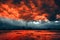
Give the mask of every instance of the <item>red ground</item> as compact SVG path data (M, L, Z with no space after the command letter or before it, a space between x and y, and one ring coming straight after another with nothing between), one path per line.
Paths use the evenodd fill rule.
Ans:
M5 30L7 31L0 31L0 40L60 40L60 32L54 31L41 30L13 30L9 31Z

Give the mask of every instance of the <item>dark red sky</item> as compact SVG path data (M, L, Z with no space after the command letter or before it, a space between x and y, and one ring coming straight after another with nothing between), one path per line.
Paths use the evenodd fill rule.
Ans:
M5 6L3 8L6 7L5 9L3 9L3 12L5 10L6 12L8 12L7 16L10 18L12 17L14 20L15 18L17 19L20 18L21 19L21 18L26 20L34 20L36 18L36 15L38 14L40 18L40 15L45 14L46 13L50 15L47 17L49 20L56 20L56 16L57 14L60 14L59 2L60 3L60 1L59 0L0 0L0 6L2 3L4 6L5 4L8 5L10 8L14 8L14 10L16 9L17 11L19 11L19 13L17 14L17 12L15 12L15 14L14 14L15 16L12 15L12 16L10 15L12 13L12 10L10 14L9 11L7 11L7 9L6 8L9 8ZM20 9L23 4L22 4L22 1L24 2L24 5L26 5L27 7L22 7L23 8L23 12L20 12L20 10L17 9L20 7ZM32 14L30 14L32 12L34 13L33 11L35 11L36 14L35 15L33 14L33 16L31 16ZM27 12L29 13L27 15L23 13L24 12L26 11ZM28 11L26 11L27 10L29 9L29 12ZM20 14L24 14L24 15L20 15ZM8 16L8 14L9 14L10 16ZM32 5L34 5L33 7ZM31 4L33 4L31 5ZM8 9L8 10L10 10ZM6 17L6 15L5 16ZM44 18L42 17L42 18ZM24 10L25 10L25 11ZM13 12L14 12L14 11ZM36 12L37 12L37 13ZM2 13L3 14L3 13ZM4 14L5 14L5 13ZM4 16L4 15L3 15ZM18 15L18 16L17 16ZM24 15L25 15L25 16ZM11 17L10 17L11 16ZM28 17L28 18L27 17ZM59 18L60 18L60 17Z

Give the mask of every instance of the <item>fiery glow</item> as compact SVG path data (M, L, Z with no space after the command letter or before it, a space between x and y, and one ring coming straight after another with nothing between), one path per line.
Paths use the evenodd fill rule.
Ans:
M41 0L35 0L36 5L34 4L33 0L29 0L29 3L28 3L29 6L28 7L26 3L25 0L23 0L20 2L20 4L15 5L11 3L12 2L12 0L8 0L9 2L7 2L4 4L2 3L0 4L0 17L4 17L5 18L15 19L18 20L18 19L23 19L23 20L43 20L46 21L46 20L49 20L47 18L50 15L47 12L44 11L45 10L44 8L42 9L42 5L43 5L44 1L41 1ZM54 5L54 2L52 0L51 3L52 5L50 5L51 6ZM48 5L49 3L47 3L48 0L45 0L45 3ZM42 10L41 10L42 9ZM52 9L51 9L52 10Z
M5 31L0 31L2 33L0 34L0 40L55 40L56 39L56 40L59 40L60 39L60 35L59 34L60 34L60 32L56 32L56 31L47 31L47 30L12 30L9 32L9 31L5 32L6 30ZM5 33L4 33L5 32Z
M18 19L31 20L47 20L47 16L46 18L44 14L46 13L42 14L41 11L39 11L37 7L36 8L32 1L30 1L30 5L32 9L28 8L29 7L25 5L24 1L21 1L20 7L17 7L13 5L13 6L12 8L12 4L1 4L0 9L0 17L8 18L13 19ZM15 7L15 8L14 9L14 7ZM40 14L40 15L39 16L39 14ZM47 13L47 15L48 15L48 14Z

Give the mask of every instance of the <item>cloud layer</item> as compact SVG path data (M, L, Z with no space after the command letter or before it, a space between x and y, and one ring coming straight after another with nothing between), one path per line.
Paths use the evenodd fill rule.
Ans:
M60 21L47 21L49 22L41 21L30 21L18 20L13 20L5 18L0 18L0 29L60 29Z

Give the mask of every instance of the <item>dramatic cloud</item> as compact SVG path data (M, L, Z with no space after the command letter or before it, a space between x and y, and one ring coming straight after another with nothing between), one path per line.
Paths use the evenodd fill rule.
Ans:
M0 29L59 29L60 27L59 28L60 24L60 8L58 3L57 2L59 1L60 2L59 0L50 0L51 1L47 0L0 0ZM42 21L41 22L41 20L42 20ZM58 20L59 20L59 21L58 22Z
M31 21L19 20L13 20L4 18L0 18L0 29L60 29L60 21L50 21L44 22L46 21Z

